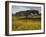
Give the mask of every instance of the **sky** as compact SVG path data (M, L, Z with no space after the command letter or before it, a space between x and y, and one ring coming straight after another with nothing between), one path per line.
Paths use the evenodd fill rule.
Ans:
M12 14L17 14L15 13L21 11L32 10L38 10L40 14L41 8L42 7L38 7L28 6L20 6L12 5Z

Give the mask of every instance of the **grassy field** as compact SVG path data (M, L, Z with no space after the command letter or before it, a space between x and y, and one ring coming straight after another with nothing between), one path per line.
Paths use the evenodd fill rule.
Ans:
M22 17L18 16L19 17L16 16L12 16L12 30L14 31L18 30L16 31L21 30L37 30L41 29L41 20L37 18L40 18L40 16L33 16L32 18L33 18L35 19L27 19L19 20L19 18L24 18L26 16L20 16ZM31 18L31 17L30 15L28 18L30 17Z

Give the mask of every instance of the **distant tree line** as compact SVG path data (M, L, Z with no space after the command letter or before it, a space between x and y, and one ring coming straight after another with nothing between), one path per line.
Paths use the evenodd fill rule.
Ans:
M14 15L19 16L28 16L31 15L29 16L34 15L41 15L41 12L40 14L38 10L26 10L28 11L24 11L16 12L16 14Z

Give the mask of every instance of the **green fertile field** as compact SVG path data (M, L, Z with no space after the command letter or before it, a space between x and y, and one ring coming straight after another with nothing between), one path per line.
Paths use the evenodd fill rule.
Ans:
M17 30L18 31L18 30L38 30L41 29L41 20L38 19L37 18L40 18L40 16L35 16L31 18L34 18L34 19L27 19L27 20L18 20L18 18L24 18L26 16L16 17L16 16L12 16L12 30L15 31ZM36 19L35 19L36 18Z

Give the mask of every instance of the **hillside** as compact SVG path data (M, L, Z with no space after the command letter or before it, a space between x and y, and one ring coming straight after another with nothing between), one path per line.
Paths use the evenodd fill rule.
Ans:
M19 16L28 16L31 15L29 16L34 15L41 15L41 12L40 14L38 10L27 10L25 11L16 12L16 14L14 15Z
M41 28L41 14L38 14L40 13L36 10L26 10L28 11L24 11L16 12L15 16L13 13L12 18L12 29L13 31L26 30L40 30Z

